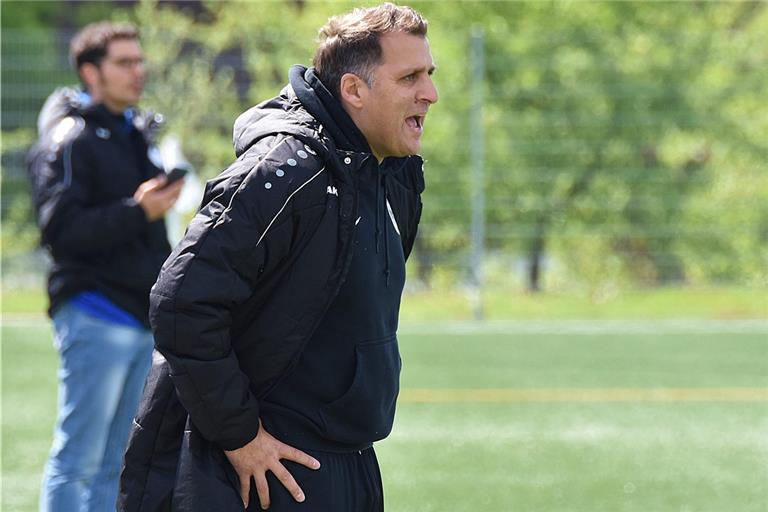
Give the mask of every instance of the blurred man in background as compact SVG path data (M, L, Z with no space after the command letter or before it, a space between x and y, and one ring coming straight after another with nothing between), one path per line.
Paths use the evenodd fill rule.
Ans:
M56 344L60 355L58 415L50 457L44 471L39 510L55 512L110 511L115 509L118 477L127 437L150 364L153 339L148 326L148 292L170 250L163 218L178 196L183 182L167 183L150 140L157 120L136 110L145 82L145 67L138 33L135 27L102 22L87 26L71 40L70 57L83 85L82 89L59 88L45 103L38 120L39 140L30 153L29 166L42 241L53 258L48 287Z
M247 111L234 123L236 162L208 184L203 204L180 244L165 264L151 295L151 320L161 357L153 368L126 457L118 509L127 511L150 510L219 511L266 508L279 512L378 512L383 510L382 480L372 444L391 433L399 388L400 358L396 334L407 259L416 235L424 186L420 148L426 111L439 99L431 77L434 66L426 35L428 23L413 9L386 4L333 17L323 29L313 68L294 66L282 94Z

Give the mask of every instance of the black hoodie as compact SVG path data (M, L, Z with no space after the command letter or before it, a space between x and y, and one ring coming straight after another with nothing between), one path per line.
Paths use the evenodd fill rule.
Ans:
M422 161L418 156L386 160L380 167L354 130L339 128L346 122L339 105L322 99L331 97L304 67L293 67L290 84L279 95L248 110L234 123L235 162L207 184L201 208L165 264L151 293L150 318L159 354L155 358L125 457L118 511L154 510L173 493L174 510L236 510L240 506L237 477L221 450L239 449L257 435L260 417L282 396L285 410L296 411L292 431L315 434L338 449L352 449L384 436L390 429L400 363L394 334L403 276L402 262L412 249L421 212L420 196L424 189ZM326 388L306 409L287 386L300 372L311 351L322 351L324 342L334 343L338 364L329 362L326 370L306 373ZM315 428L321 410L314 406L339 398L343 414L323 409L325 431ZM380 391L378 376L385 379L388 390ZM359 418L351 410L364 401ZM379 253L374 252L378 225ZM342 368L344 376L328 375ZM366 250L373 258L359 257ZM368 311L365 301L376 305Z
M336 99L330 94L311 69L296 66L291 73L291 85L304 106L316 118L320 120L336 142L346 149L364 152L371 156L355 173L359 195L352 261L344 283L306 347L294 371L263 400L261 418L268 431L286 443L303 448L333 451L354 451L362 449L387 436L391 430L399 384L400 360L396 336L400 300L405 278L405 260L398 228L387 206L384 174L362 135Z

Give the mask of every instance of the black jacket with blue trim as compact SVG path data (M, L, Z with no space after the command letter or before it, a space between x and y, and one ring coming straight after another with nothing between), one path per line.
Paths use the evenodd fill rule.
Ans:
M173 497L173 510L228 510L241 505L237 479L221 450L242 447L258 433L259 401L291 370L344 280L351 260L357 209L356 172L365 165L378 165L359 131L311 70L297 65L291 69L289 86L277 97L246 111L235 124L236 162L207 184L201 207L182 240L165 263L152 290L150 315L158 352L145 391L125 459L118 509L126 511L167 510ZM411 252L419 220L424 183L421 157L390 158L382 162L386 193L400 231L405 257Z
M82 291L97 290L148 326L149 293L161 266L171 250L163 220L149 222L133 195L140 184L162 171L150 160L149 154L157 121L155 116L137 114L133 119L133 127L121 126L103 105L86 105L81 103L77 89L61 88L47 100L38 120L40 138L28 155L28 166L42 243L49 249L53 260L48 282L51 313L66 299Z

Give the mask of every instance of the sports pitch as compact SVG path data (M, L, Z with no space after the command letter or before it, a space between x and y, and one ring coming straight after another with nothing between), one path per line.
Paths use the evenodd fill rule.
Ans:
M528 511L639 512L665 511L764 512L768 509L768 324L764 322L539 322L476 324L407 325L401 329L400 342L403 361L402 387L394 433L376 446L384 477L387 512L463 511L498 512ZM5 322L2 343L2 474L3 482L2 511L35 511L41 469L48 451L55 410L55 377L57 361L47 321Z

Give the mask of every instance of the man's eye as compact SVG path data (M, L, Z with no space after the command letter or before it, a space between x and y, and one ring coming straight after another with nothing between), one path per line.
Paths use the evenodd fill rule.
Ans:
M141 59L133 59L128 58L124 59L121 59L114 61L117 66L123 68L130 68L143 65L145 60Z
M404 80L409 81L414 81L416 77L416 75L415 74L411 74L404 77Z

